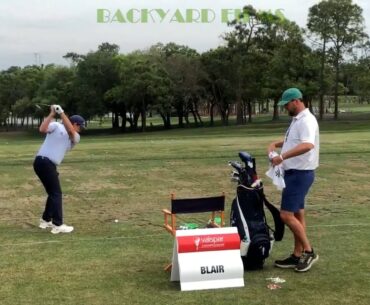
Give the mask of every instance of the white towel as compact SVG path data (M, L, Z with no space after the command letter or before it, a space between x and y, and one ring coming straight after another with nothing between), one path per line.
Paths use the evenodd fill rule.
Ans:
M265 173L268 177L272 179L273 184L277 187L278 190L281 190L285 188L284 174L284 170L282 166L282 164L281 164L277 166L270 166L269 170ZM269 159L271 159L279 155L274 151L269 153Z

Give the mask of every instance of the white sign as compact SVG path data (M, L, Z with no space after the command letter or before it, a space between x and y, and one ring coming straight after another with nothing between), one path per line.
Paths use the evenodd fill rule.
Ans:
M180 281L181 291L235 287L244 287L244 273L243 264L240 255L240 239L236 228L232 228L217 228L205 229L183 230L177 230L176 235L173 254L172 263L171 281Z

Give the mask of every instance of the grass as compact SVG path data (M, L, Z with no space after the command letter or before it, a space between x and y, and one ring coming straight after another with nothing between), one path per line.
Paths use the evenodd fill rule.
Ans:
M366 120L346 118L337 122L327 121L321 123L321 144L320 167L317 172L317 178L307 202L308 235L320 256L319 262L306 274L298 274L290 270L280 270L273 267L274 260L288 254L292 246L292 238L289 231L282 242L276 243L263 271L245 273L245 288L224 289L180 293L178 283L169 282L169 275L162 270L172 255L172 238L162 228L163 219L161 209L169 206L169 194L176 191L177 197L184 197L217 194L225 190L228 210L236 188L229 180L230 169L226 161L237 159L237 152L243 150L251 152L257 159L258 172L265 181L265 193L272 202L279 204L280 194L263 175L268 166L265 151L269 141L282 137L288 122L258 122L253 125L177 130L139 134L96 136L90 135L83 137L81 142L65 159L59 168L64 194L65 222L75 226L74 234L54 236L37 228L45 197L43 190L32 169L33 158L42 141L42 135L5 133L0 134L0 279L0 304L162 304L283 304L368 304L370 295L368 291L370 260L369 244L370 236L370 163L370 123ZM278 276L287 280L279 290L268 290L266 277Z

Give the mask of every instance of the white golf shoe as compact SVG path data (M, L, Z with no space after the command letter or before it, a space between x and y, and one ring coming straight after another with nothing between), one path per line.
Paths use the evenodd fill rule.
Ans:
M51 232L51 233L55 234L62 233L71 233L74 229L74 227L73 226L69 226L65 224L63 224L59 226L53 225Z
M43 229L52 228L53 226L52 222L50 221L48 222L46 221L41 218L40 220L39 227L39 228Z

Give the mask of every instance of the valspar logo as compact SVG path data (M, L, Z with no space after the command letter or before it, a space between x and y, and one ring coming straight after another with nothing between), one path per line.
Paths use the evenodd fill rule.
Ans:
M209 8L194 9L190 8L186 9L167 9L159 8L155 9L137 8L132 8L127 10L115 9L99 8L97 11L97 22L105 24L116 23L126 24L167 23L189 24L194 23L204 23L204 24L217 22L226 23L236 20L240 20L244 22L248 22L249 16L245 14L241 17L240 17L243 11L242 9L229 9L225 8L217 11ZM275 15L282 19L285 19L281 9L275 10Z
M177 237L178 253L186 253L193 252L210 251L233 250L240 250L240 239L238 233L228 233L226 234L215 234L199 235L179 236Z
M194 240L196 247L196 251L202 251L210 249L224 248L225 247L224 236L220 235L219 236L215 235L216 236L195 237Z

